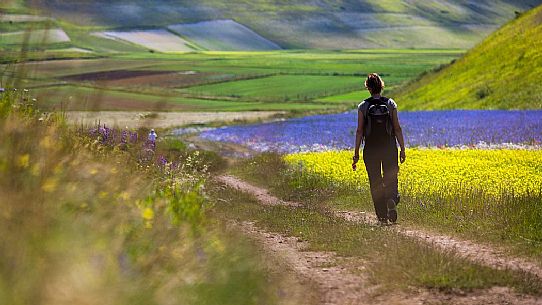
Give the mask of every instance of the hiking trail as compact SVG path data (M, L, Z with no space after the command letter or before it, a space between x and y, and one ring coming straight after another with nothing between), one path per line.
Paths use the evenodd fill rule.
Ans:
M294 272L316 283L322 295L322 304L439 304L443 302L451 304L542 304L542 298L518 295L506 287L496 287L467 294L446 294L436 291L421 289L411 294L396 292L390 295L378 293L378 287L368 282L367 278L363 276L363 262L349 263L343 258L337 258L333 252L322 252L306 251L308 244L295 237L288 237L260 229L252 222L243 222L237 225L242 232L258 241L269 251L281 257ZM524 272L542 278L542 269L537 265L522 258L511 257L504 254L502 250L468 241L400 225L394 225L383 228L428 244L440 250L452 252L458 256L495 269L509 269ZM222 175L215 179L227 186L255 196L261 204L272 206L281 205L300 208L302 204L295 202L284 201L272 195L265 189L251 184L231 175ZM334 216L348 221L373 225L377 225L376 217L369 216L366 212L335 211Z

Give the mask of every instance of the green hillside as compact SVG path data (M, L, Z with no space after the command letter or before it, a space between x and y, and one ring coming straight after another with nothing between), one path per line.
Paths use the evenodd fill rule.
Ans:
M397 96L403 109L413 110L422 109L426 110L433 109L542 109L542 6L539 6L506 25L489 37L483 42L454 63L438 72L427 74L417 81L401 89Z
M228 1L210 0L155 0L149 6L149 1L141 0L81 0L77 1L45 0L26 1L41 14L82 26L105 27L111 29L152 28L162 28L175 24L227 19L236 21L283 48L352 49L373 48L470 48L504 23L514 18L516 11L525 11L542 4L542 0L497 0L493 1L445 0L419 1L397 0L322 0L318 1L296 0L289 1L277 0L232 0Z

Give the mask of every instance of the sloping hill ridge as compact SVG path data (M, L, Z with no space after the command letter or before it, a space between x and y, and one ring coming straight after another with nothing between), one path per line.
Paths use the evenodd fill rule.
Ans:
M456 109L542 109L542 6L539 6L504 26L456 62L438 72L428 74L417 81L402 88L396 96L402 108L407 110Z
M401 0L295 0L288 1L276 0L228 0L154 0L151 6L147 0L79 0L75 1L55 0L34 0L27 3L41 10L43 14L70 21L77 24L106 26L111 28L164 27L174 24L230 19L244 25L260 35L284 48L356 49L361 48L466 48L471 47L501 25L514 17L516 11L524 11L541 4L542 0L439 0L423 1Z

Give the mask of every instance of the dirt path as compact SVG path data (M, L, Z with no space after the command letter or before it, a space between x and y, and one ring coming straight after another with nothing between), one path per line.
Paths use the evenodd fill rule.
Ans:
M338 264L337 259L334 253L324 252L305 251L308 245L294 237L286 237L279 234L267 232L258 228L251 222L244 222L237 224L242 232L256 240L272 255L280 257L282 262L290 269L302 277L316 284L321 296L320 304L372 304L374 303L366 303L370 296L366 293L371 289L366 289L367 281L366 279L348 272L346 268Z
M295 206L293 207L301 206L299 203L293 202L284 201L272 195L265 189L258 187L252 185L233 176L227 175L224 175L217 177L217 180L229 186L247 193L251 194L257 198L262 204L272 206L276 205Z
M435 291L421 289L412 291L408 293L396 291L389 293L370 283L367 278L363 276L364 272L363 261L349 262L343 258L338 258L334 253L324 252L306 251L308 243L300 241L294 237L286 237L279 234L267 232L260 229L252 222L244 222L234 224L241 231L261 244L269 254L277 258L296 274L315 284L320 296L319 304L330 305L361 305L365 304L382 305L432 304L469 305L477 304L482 305L499 305L503 304L536 305L542 304L542 300L519 296L511 292L509 288L501 287L495 287L488 290L482 290L467 294L446 294Z
M140 127L159 128L167 128L192 124L204 124L214 122L230 122L238 120L245 120L249 121L263 119L268 119L278 114L282 114L284 112L272 111L254 111L232 112L148 112L126 111L99 111L95 112L87 111L67 111L66 116L69 122L79 124L93 124L99 121L103 124L110 126L114 126L134 128Z
M364 275L365 263L359 259L354 261L338 257L333 252L323 252L307 251L309 244L294 237L287 237L280 234L267 232L259 228L252 222L234 223L243 233L259 242L270 255L277 257L298 275L315 284L321 297L320 304L332 305L337 304L395 304L399 305L408 304L445 304L466 305L478 304L482 305L501 304L542 305L542 299L519 295L515 293L506 287L495 287L485 290L478 290L468 294L460 293L443 293L434 290L420 289L413 289L407 292L397 291L390 293L371 283ZM285 202L272 195L265 189L252 185L233 176L225 175L216 179L228 186L253 195L264 205L283 205L298 207L303 205L293 202ZM431 242L441 249L457 251L464 248L466 242L458 241L446 236L432 235L421 231L388 227L398 232L425 242ZM336 212L336 216L352 221L376 224L376 220L364 213ZM469 251L479 249L483 255L497 255L493 252L486 253L483 247L469 242ZM504 264L512 260L501 258ZM470 256L463 256L471 259L475 259ZM498 269L499 265L491 265Z
M389 227L398 233L429 244L444 251L451 251L462 257L477 263L501 270L506 269L514 270L531 274L542 279L542 268L534 263L524 259L506 255L504 251L487 245L478 244L470 241L459 239L444 235L436 234L422 230L399 226ZM376 217L370 216L363 212L336 211L335 215L344 219L360 223L374 224L378 223Z
M417 229L400 226L391 226L387 228L398 233L429 244L441 250L453 252L459 256L492 268L499 269L509 269L529 273L541 279L542 279L542 268L536 264L521 258L507 256L504 251L492 247L454 238ZM277 205L300 206L300 203L290 202L285 202L272 195L266 190L252 185L233 176L221 176L217 179L231 187L242 190L255 196L264 204L271 205ZM346 220L356 222L376 225L376 218L363 212L336 211L335 215Z

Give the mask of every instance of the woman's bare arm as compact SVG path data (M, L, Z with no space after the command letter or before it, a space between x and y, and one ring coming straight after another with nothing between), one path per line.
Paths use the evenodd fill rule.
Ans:
M358 111L358 124L356 132L355 148L354 157L359 157L359 153L360 147L363 142L363 135L364 129L363 131L364 125L364 116L362 111Z
M401 163L405 162L406 157L405 150L404 138L400 124L398 116L398 112L395 108L392 112L392 122L394 130L395 135L400 146L401 151L400 155Z

